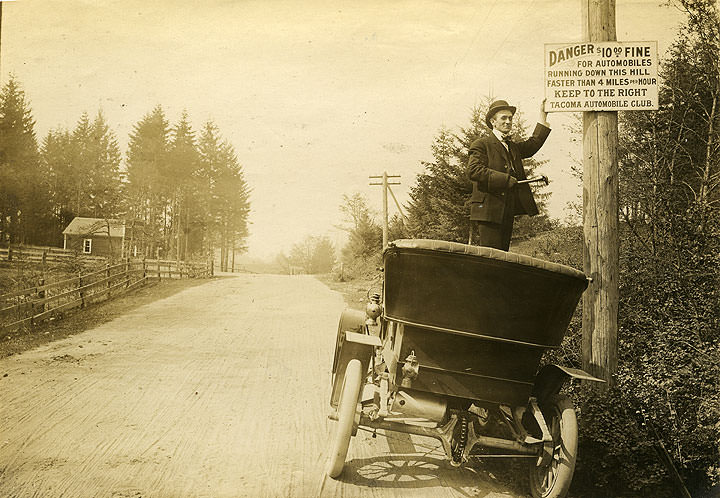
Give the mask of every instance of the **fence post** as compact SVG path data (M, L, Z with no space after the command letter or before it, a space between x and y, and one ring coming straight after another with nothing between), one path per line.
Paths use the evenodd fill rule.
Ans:
M46 291L41 287L44 287L45 283L45 279L41 278L38 283L39 290L38 291L38 297L40 300L44 300L46 296ZM44 302L43 302L41 303L40 304L40 311L41 313L45 311L46 307Z
M157 267L158 281L162 280L161 279L161 272L160 265L160 261L158 258L157 263Z
M146 282L146 278L147 274L146 275L147 270L146 261L145 257L143 257L142 264L143 273L142 274L143 282L143 286Z
M35 318L36 315L42 312L43 308L42 309L43 304L41 303L39 304L40 308L38 313L38 305L33 299L31 293L30 298L30 325L34 327L36 325ZM39 289L44 283L44 279L40 278L38 282L36 289L36 295L38 300L44 297L44 292Z
M13 251L12 246L8 245L8 262L12 262L13 258Z
M83 285L83 281L82 274L81 272L78 272L78 289L79 295L81 302L81 308L85 308L85 304L84 293L82 289Z
M125 287L128 288L130 284L130 257L127 257L125 267L125 276L126 280L125 283Z
M107 299L110 299L110 292L109 290L111 286L110 277L111 277L110 268L110 264L106 262L106 279L107 277L106 287L108 290L107 295Z

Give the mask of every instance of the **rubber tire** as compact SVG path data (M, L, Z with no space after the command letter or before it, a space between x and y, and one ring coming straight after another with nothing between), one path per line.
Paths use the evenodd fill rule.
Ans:
M578 435L578 429L576 413L572 401L566 395L556 394L541 405L541 410L553 438L553 459L549 466L537 467L534 461L531 465L529 482L532 496L536 498L560 498L565 497L569 489L574 473L577 455Z
M327 471L328 477L337 478L342 472L347 454L352 433L362 382L362 365L359 359L351 359L346 368L337 412L338 417L328 461Z

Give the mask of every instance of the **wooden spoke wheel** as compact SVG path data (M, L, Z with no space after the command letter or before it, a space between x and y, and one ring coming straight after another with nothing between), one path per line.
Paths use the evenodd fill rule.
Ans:
M547 464L538 466L533 462L530 472L530 485L532 496L536 498L561 498L566 496L572 480L576 461L578 437L578 430L576 414L572 402L567 396L558 394L553 396L540 406L552 437L553 443L552 457Z
M363 378L362 365L359 359L352 359L347 365L345 372L337 413L338 417L337 423L332 441L327 470L327 474L332 478L338 477L342 472L353 431L353 427Z

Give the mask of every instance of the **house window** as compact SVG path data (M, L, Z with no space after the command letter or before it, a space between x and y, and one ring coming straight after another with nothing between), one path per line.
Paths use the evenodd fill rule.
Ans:
M86 254L91 254L92 248L92 239L84 239L83 242L83 253Z

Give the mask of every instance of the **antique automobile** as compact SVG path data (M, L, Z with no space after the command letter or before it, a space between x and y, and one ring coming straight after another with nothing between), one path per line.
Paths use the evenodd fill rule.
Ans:
M577 420L572 401L559 391L568 378L598 381L581 370L548 364L538 370L544 351L559 347L579 299L589 282L584 274L572 268L501 250L435 240L403 239L390 243L384 254L384 280L382 292L373 294L365 312L346 309L340 317L333 363L330 419L335 420L327 473L332 479L341 476L351 439L359 428L400 432L438 439L451 466L462 466L474 457L523 457L529 461L529 481L533 497L565 497L575 468L577 445Z

